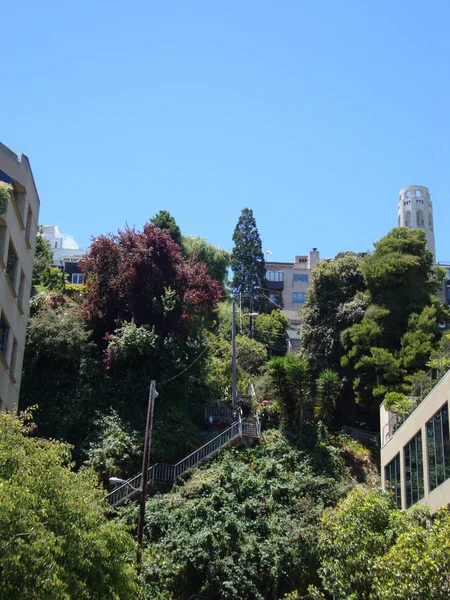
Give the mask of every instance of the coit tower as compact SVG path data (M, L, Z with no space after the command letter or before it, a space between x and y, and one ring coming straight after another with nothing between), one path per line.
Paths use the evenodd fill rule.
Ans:
M428 188L420 185L412 185L404 188L400 191L398 206L398 227L404 226L410 228L419 228L425 231L427 243L427 247L433 254L434 261L436 263L434 230L433 209Z

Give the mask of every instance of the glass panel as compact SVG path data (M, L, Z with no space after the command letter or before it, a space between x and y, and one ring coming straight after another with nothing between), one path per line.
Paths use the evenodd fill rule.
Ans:
M442 484L450 475L450 447L449 432L448 407L446 403L442 408L427 424L427 442L429 469L430 490L434 490L438 486Z
M4 320L3 315L1 316L0 317L0 351L4 357L6 357L8 345L9 329L9 328Z
M294 274L293 277L293 282L308 282L308 275L306 274Z
M391 491L393 494L395 503L398 508L401 508L401 492L400 469L400 456L398 453L395 458L385 467L385 489Z
M306 294L304 293L293 293L293 303L304 303L306 299Z
M422 442L421 431L405 446L405 472L406 494L406 506L409 507L419 501L424 496L423 469Z
M10 279L14 286L15 281L15 277L17 261L17 256L15 251L11 243L9 245L8 252L6 270L6 272Z
M283 282L284 280L284 272L280 271L282 272L267 271L266 274L266 279L269 281L279 282Z

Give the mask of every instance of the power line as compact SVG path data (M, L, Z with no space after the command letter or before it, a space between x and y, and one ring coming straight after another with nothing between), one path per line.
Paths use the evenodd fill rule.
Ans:
M213 342L211 341L206 345L202 352L198 355L194 361L179 373L174 376L173 377L158 383L158 385L162 385L172 381L177 378L184 374L187 371L200 359ZM219 323L215 330L211 332L213 335L217 335L216 334L223 323L222 321L221 323Z

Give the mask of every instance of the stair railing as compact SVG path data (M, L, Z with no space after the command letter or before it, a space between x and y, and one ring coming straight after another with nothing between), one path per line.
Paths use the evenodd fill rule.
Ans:
M252 437L260 437L261 433L261 427L258 417L254 420L248 419L243 420L241 417L235 423L208 442L174 465L158 463L150 467L148 471L148 480L152 485L154 482L167 483L172 483L179 477L189 469L198 465L228 443L233 440L244 435ZM111 492L106 497L112 506L116 506L125 500L134 496L140 493L142 484L141 477L141 472L139 474L123 483Z

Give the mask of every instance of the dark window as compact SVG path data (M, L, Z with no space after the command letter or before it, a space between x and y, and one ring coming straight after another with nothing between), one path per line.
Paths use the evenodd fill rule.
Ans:
M84 280L84 274L78 273L73 273L71 277L71 283L74 284L83 284Z
M26 227L25 236L27 240L30 240L31 229L32 219L32 212L30 208L28 208L27 218Z
M405 464L406 501L406 507L408 508L419 501L424 495L423 461L422 446L422 436L420 431L404 448Z
M392 492L397 507L401 509L401 490L400 467L400 456L398 453L395 458L385 467L385 489Z
M293 282L308 282L308 275L306 274L294 274L293 277Z
M293 297L292 302L295 303L304 303L306 300L306 294L304 293L293 293Z
M15 376L16 365L17 355L17 342L14 338L13 344L10 363L10 372L13 378L17 378Z
M6 356L8 348L8 341L10 328L9 327L4 319L3 315L0 315L0 351L4 358Z
M450 442L448 412L448 407L446 403L434 416L427 424L427 443L430 485L430 490L433 490L444 482L450 475Z
M17 262L17 255L10 241L8 251L8 255L7 259L6 272L10 279L14 287Z
M24 309L23 304L24 293L25 283L25 277L23 271L21 271L18 296L18 302L22 308L23 309Z
M266 273L266 277L267 281L282 282L284 281L284 272L280 272L268 271Z

